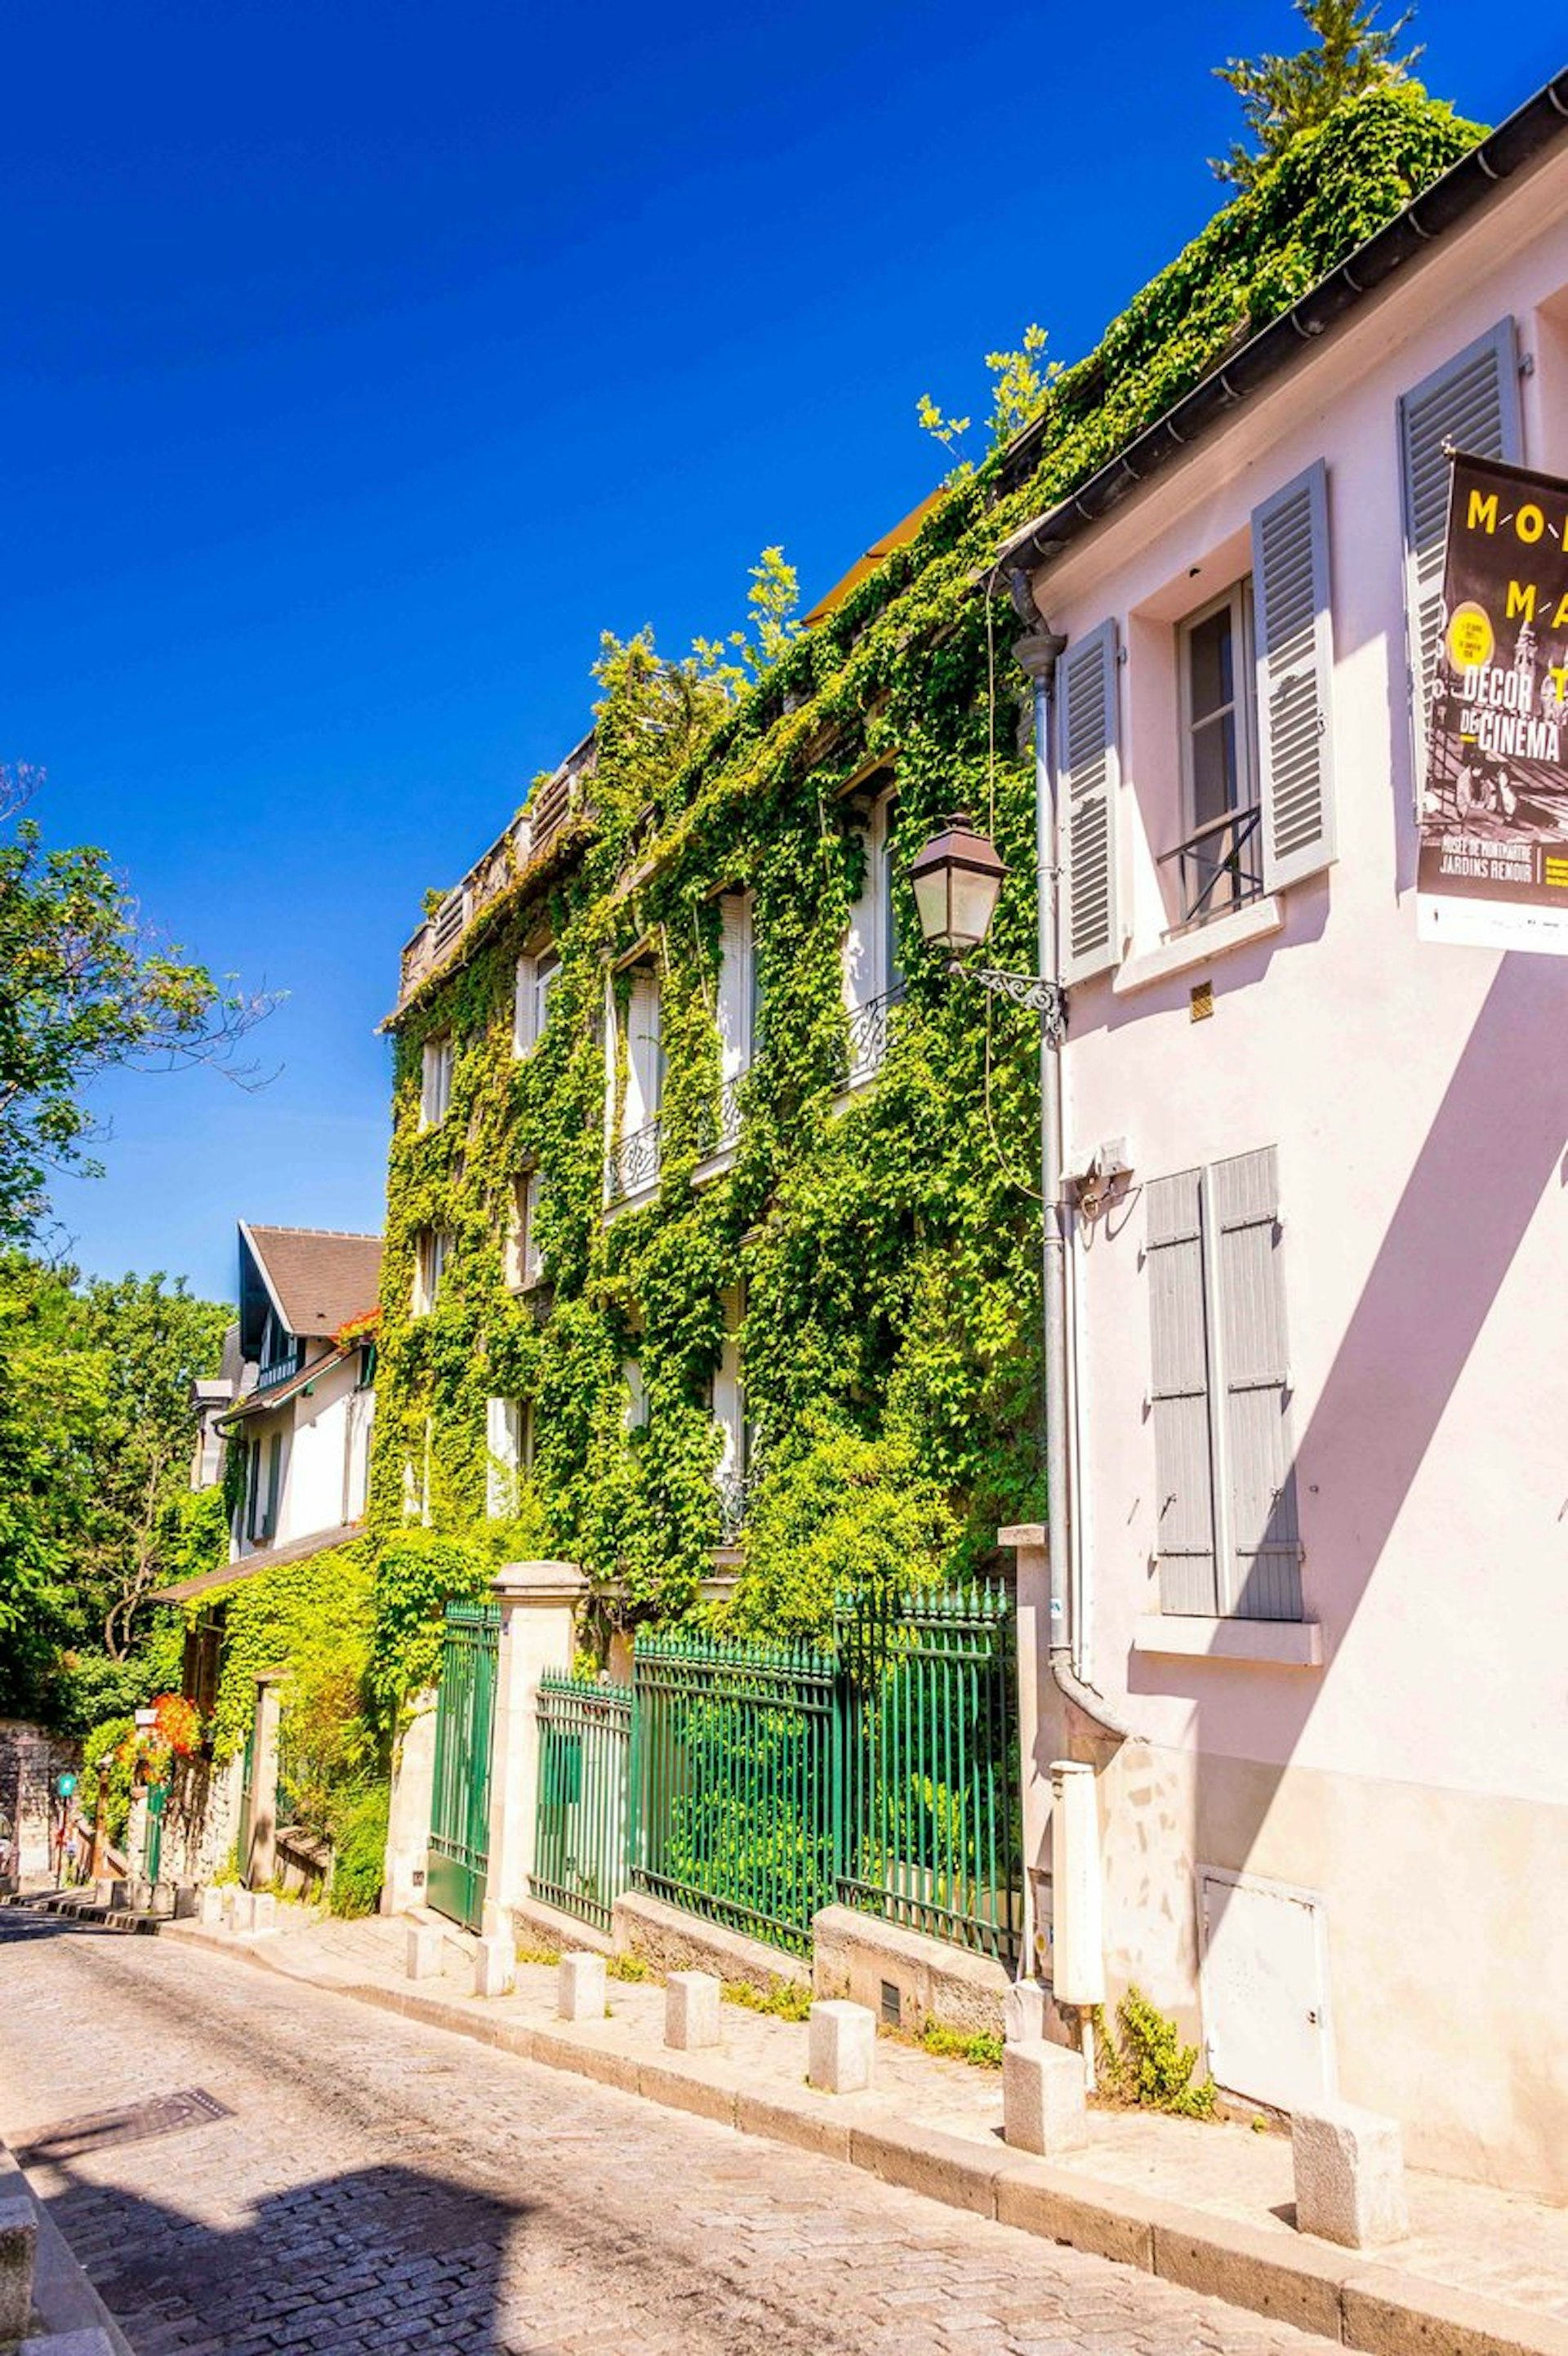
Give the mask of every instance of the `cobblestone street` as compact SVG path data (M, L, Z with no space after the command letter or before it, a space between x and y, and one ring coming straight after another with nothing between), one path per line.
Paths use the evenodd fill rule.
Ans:
M139 2356L420 2349L582 2356L635 2350L693 2356L792 2356L809 2351L1080 2356L1086 2351L1301 2355L1327 2344L1144 2276L941 2208L810 2154L789 2152L175 1943L97 1936L0 1913L0 2132L16 2146ZM71 2121L198 2088L228 2112L134 2140L49 2136Z

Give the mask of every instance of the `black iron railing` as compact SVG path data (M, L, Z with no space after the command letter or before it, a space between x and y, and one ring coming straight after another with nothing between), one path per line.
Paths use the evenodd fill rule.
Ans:
M849 1010L844 1064L840 1075L841 1085L854 1087L871 1077L881 1067L888 1048L893 1011L902 1002L906 991L901 981L886 992Z
M624 1137L607 1151L606 1162L606 1199L611 1203L629 1198L649 1191L657 1183L660 1166L660 1122L656 1119Z
M1262 896L1261 806L1255 803L1209 821L1160 858L1161 866L1178 862L1178 886L1182 914L1176 931L1201 924Z

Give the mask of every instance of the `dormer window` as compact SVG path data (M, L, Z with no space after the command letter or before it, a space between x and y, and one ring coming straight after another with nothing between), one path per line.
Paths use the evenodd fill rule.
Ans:
M421 1103L421 1128L427 1129L439 1125L446 1118L450 1101L453 1058L453 1040L450 1033L441 1033L428 1039L423 1048Z

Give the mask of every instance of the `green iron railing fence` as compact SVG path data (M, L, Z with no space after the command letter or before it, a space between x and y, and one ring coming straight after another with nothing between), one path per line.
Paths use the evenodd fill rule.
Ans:
M538 1686L539 1792L534 1867L530 1878L531 1893L536 1899L608 1932L614 1899L628 1886L628 1800L633 1689L624 1685L546 1675Z
M836 1719L840 1808L838 1891L841 1901L1009 1964L1016 1959L1021 1927L1022 1839L1012 1596L1004 1587L978 1584L946 1591L908 1594L883 1609L864 1601L846 1603L834 1617L841 1680Z
M802 1645L768 1648L692 1638L639 1636L633 1655L632 1882L637 1888L794 1953L810 1952L812 1915L833 1896L833 1731L835 1666L832 1657Z

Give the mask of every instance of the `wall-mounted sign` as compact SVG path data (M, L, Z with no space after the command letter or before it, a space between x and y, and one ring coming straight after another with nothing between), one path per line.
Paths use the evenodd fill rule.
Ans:
M1420 937L1475 946L1568 954L1568 483L1495 461L1453 457L1441 629L1430 691L1427 766L1420 824L1417 911Z

